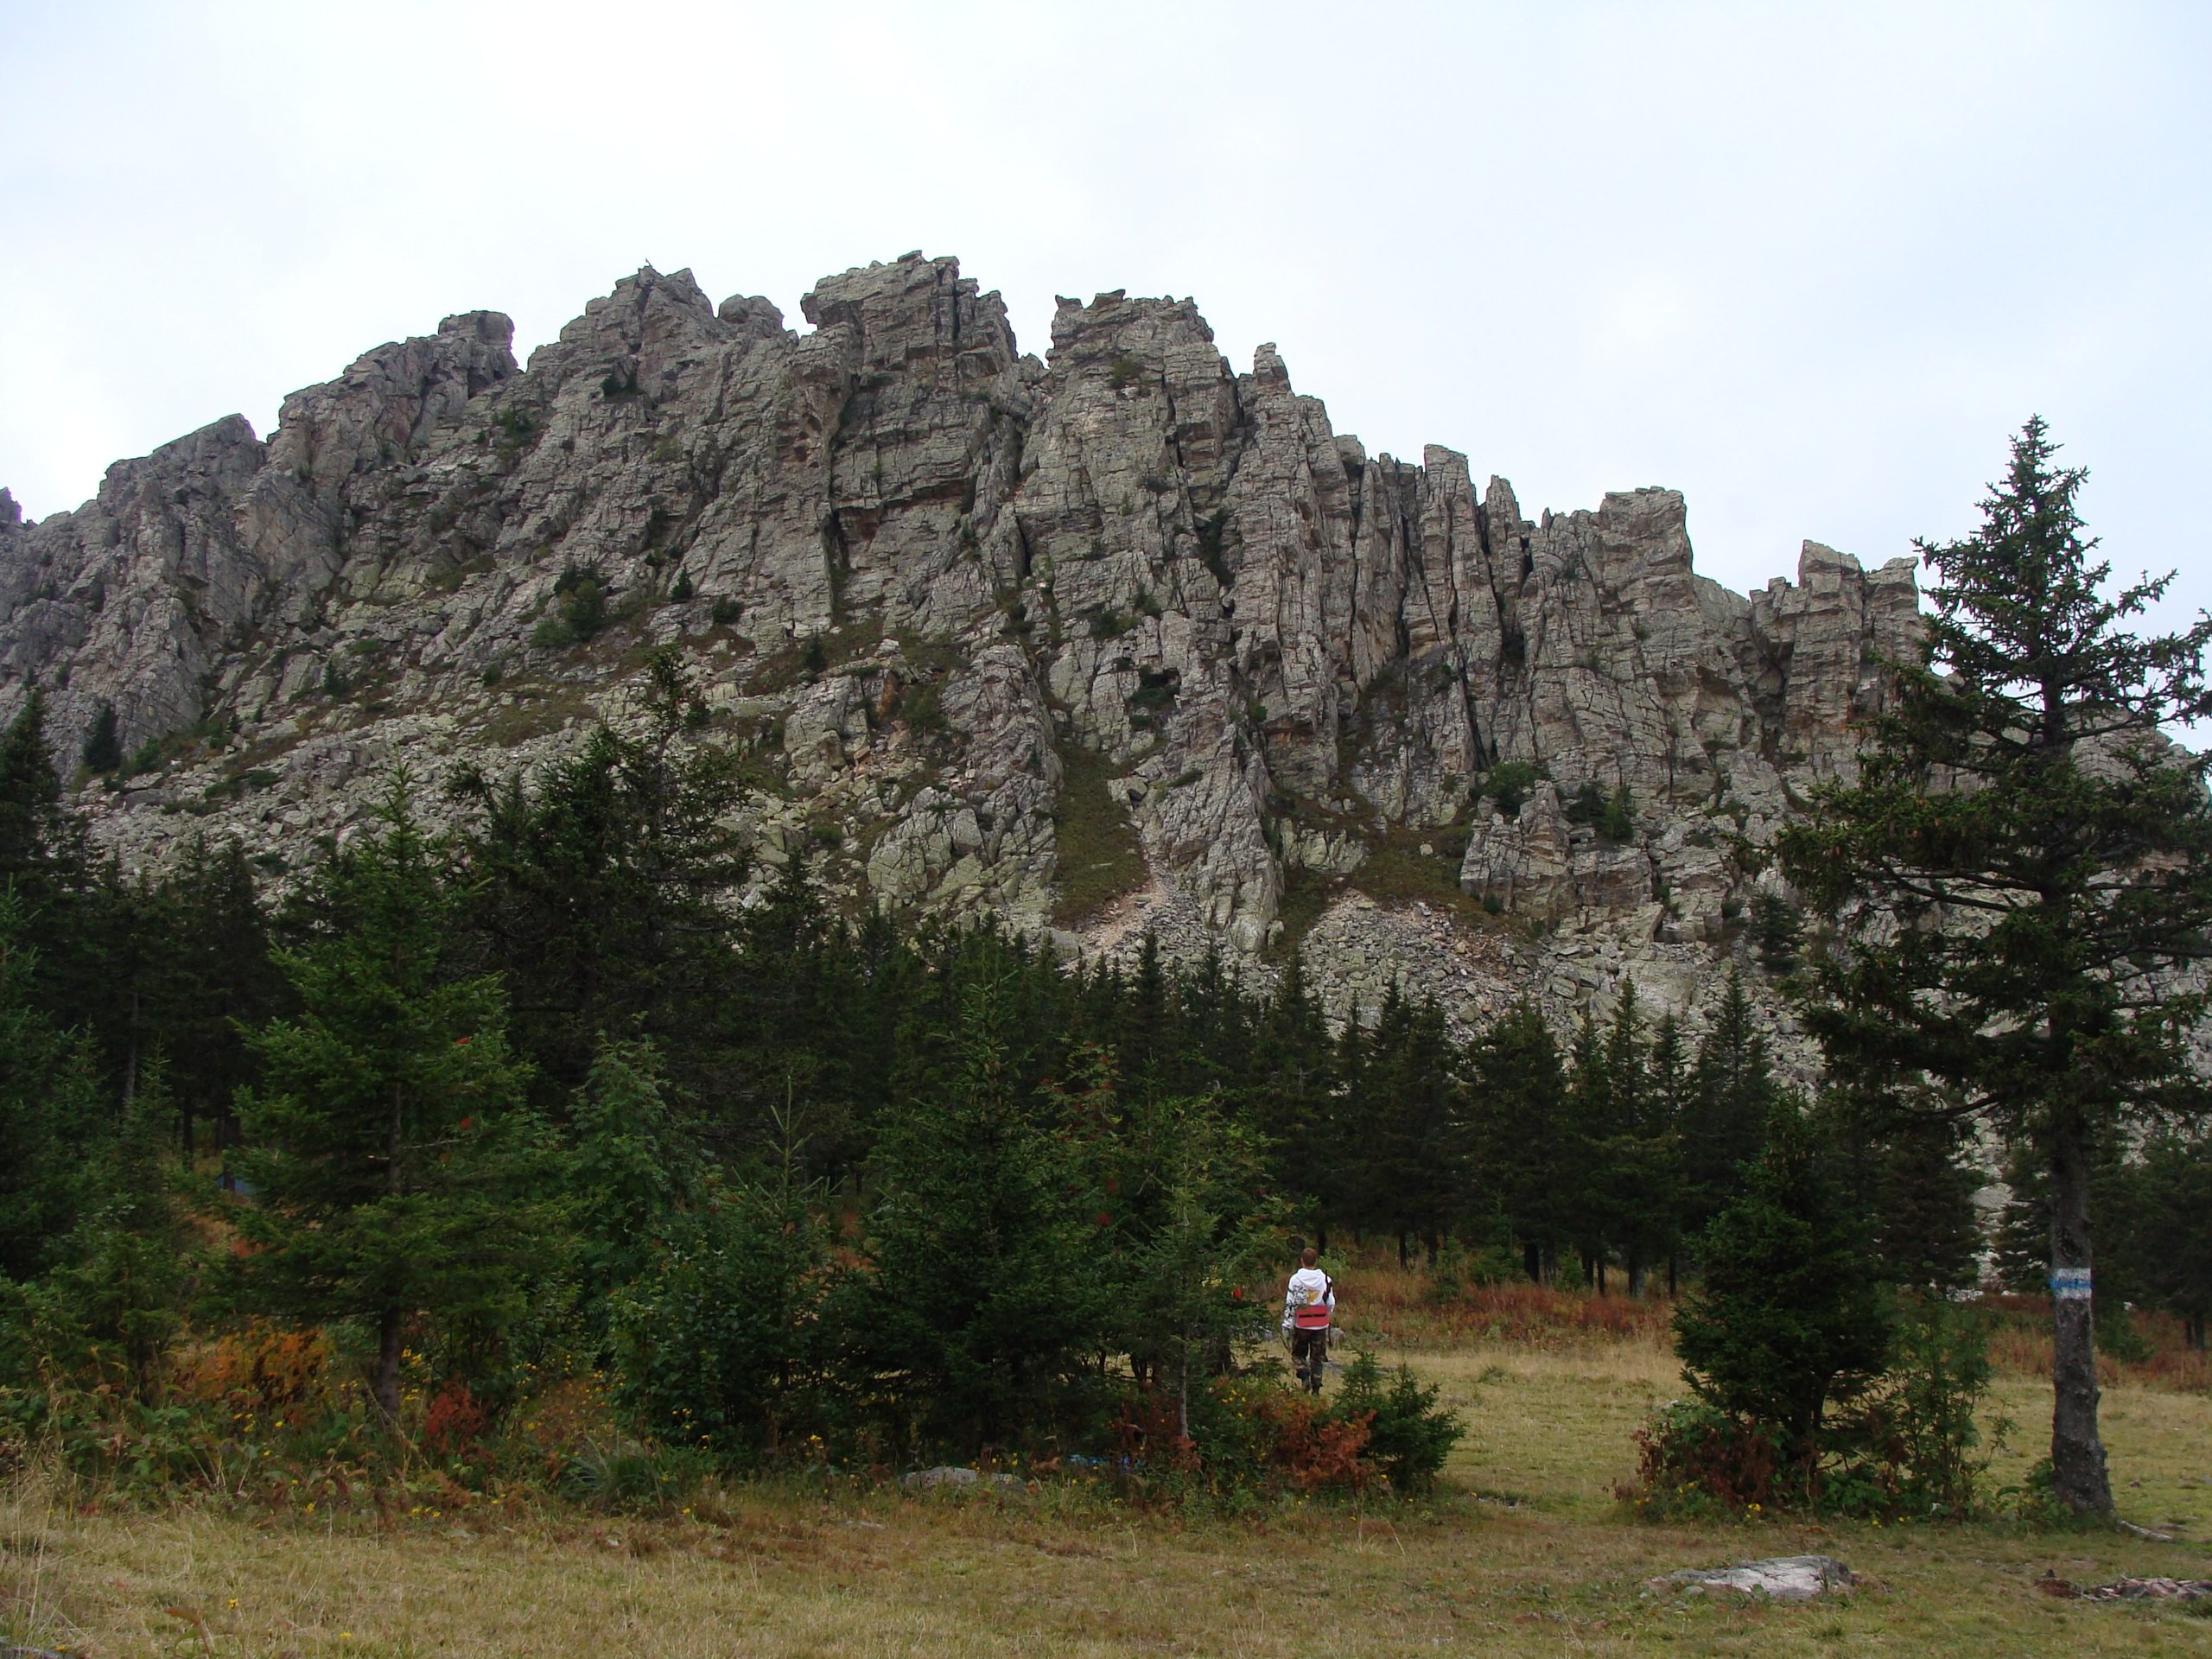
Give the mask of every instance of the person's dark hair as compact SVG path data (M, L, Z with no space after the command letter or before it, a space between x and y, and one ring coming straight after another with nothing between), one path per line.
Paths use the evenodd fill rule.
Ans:
M1300 1257L1301 1265L1306 1268L1313 1268L1318 1264L1318 1252L1313 1247L1307 1247L1303 1251Z

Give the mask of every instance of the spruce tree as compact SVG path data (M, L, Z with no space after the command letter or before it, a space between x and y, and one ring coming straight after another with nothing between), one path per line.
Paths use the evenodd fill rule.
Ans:
M238 1230L256 1249L235 1262L234 1305L318 1323L363 1319L376 1332L373 1397L388 1419L397 1414L403 1347L418 1319L435 1335L511 1318L523 1280L545 1265L557 1246L556 1160L526 1100L530 1066L507 1046L505 1000L496 976L461 975L453 964L454 912L430 846L411 817L403 778L394 781L374 829L330 858L318 874L315 900L327 925L278 958L300 1012L265 1025L251 1039L264 1080L239 1096L238 1112L247 1146L237 1165L255 1200L236 1211Z
M1296 1195L1299 1214L1318 1238L1325 1238L1328 1219L1343 1196L1336 1177L1345 1154L1331 1129L1335 1110L1332 1046L1319 1002L1307 991L1301 959L1294 952L1274 993L1262 1010L1255 1038L1246 1093L1249 1116L1271 1141L1279 1191Z
M61 1248L67 1264L50 1274L36 1296L48 1359L86 1379L120 1385L145 1403L156 1400L162 1360L181 1323L196 1254L181 1191L185 1173L176 1144L175 1107L161 1055L149 1056L143 1081L117 1127L99 1140L87 1161L87 1203L85 1216Z
M2075 1511L2109 1513L2113 1498L2097 1420L2091 1246L2092 1152L2106 1127L2149 1112L2202 1109L2190 1039L2208 1010L2208 992L2176 971L2212 956L2212 809L2206 799L2206 758L2176 749L2162 732L2212 712L2203 665L2212 616L2178 633L2144 637L2128 630L2166 590L2171 576L2113 592L2075 505L2083 472L2057 467L2045 424L2035 419L2013 440L2009 473L1982 505L1981 527L1961 541L1918 545L1936 579L1922 662L1900 665L1856 785L1824 791L1812 820L1783 834L1783 869L1834 930L1834 944L1808 963L1804 1017L1834 1073L1910 1095L1920 1080L2034 1150L2051 1184L2050 1265L2055 1287L2052 1465L2056 1496Z
M1682 1224L1687 1235L1701 1230L1740 1188L1740 1169L1758 1153L1765 1125L1779 1097L1764 1040L1758 1030L1740 973L1732 969L1724 996L1697 1051L1681 1117L1683 1194Z
M46 728L46 699L43 689L33 684L0 739L0 887L13 887L26 903L36 907L54 876L53 867L64 845L64 826L60 784Z
M1453 1050L1442 1009L1431 1000L1410 1002L1394 991L1376 1023L1359 1083L1366 1101L1361 1150L1367 1191L1363 1211L1368 1221L1396 1235L1402 1265L1409 1259L1408 1241L1420 1239L1434 1265L1446 1224L1464 1209L1465 1114Z
M1821 1449L1821 1425L1829 1405L1853 1397L1885 1369L1890 1331L1886 1292L1867 1267L1867 1238L1832 1153L1821 1144L1799 1109L1785 1103L1775 1109L1759 1158L1750 1166L1745 1188L1716 1217L1700 1242L1703 1281L1675 1315L1678 1349L1696 1393L1718 1408L1783 1429L1809 1478Z
M2207 1347L2207 1316L2212 1316L2212 1139L2167 1131L2153 1138L2144 1152L2136 1236L2142 1278L2152 1297L2183 1320L2187 1342L2200 1352Z
M1175 1395L1181 1433L1189 1434L1191 1383L1227 1361L1234 1340L1263 1328L1268 1311L1239 1299L1236 1288L1263 1274L1275 1252L1262 1188L1263 1165L1260 1137L1208 1096L1115 1100L1109 1087L1085 1092L1080 1117L1105 1129L1088 1141L1093 1173L1087 1185L1109 1223L1096 1243L1095 1271L1104 1291L1105 1329L1115 1349L1143 1361Z
M1612 1204L1615 1171L1611 1160L1617 1140L1616 1107L1618 1097L1608 1066L1610 1046L1592 1008L1586 1007L1571 1050L1565 1117L1566 1141L1571 1150L1570 1180L1567 1192L1570 1235L1587 1281L1603 1294L1607 1260L1616 1229Z
M1689 1201L1683 1154L1685 1126L1695 1105L1691 1089L1692 1069L1680 1024L1671 1011L1662 1018L1647 1058L1647 1097L1639 1127L1637 1153L1646 1185L1638 1197L1642 1216L1636 1264L1643 1270L1664 1263L1670 1296L1678 1287L1681 1247L1688 1224Z
M104 774L113 772L120 767L124 758L120 745L117 716L112 705L103 703L86 736L82 750L82 760L88 769L96 773Z
M975 1452L986 1446L1004 1447L1053 1420L1066 1383L1096 1349L1106 1315L1098 1262L1111 1212L1081 1213L1084 1185L1073 1145L1051 1130L1019 1085L1012 975L1003 972L969 987L963 998L951 1074L902 1108L878 1144L871 1176L878 1195L866 1228L869 1270L843 1288L836 1309L860 1370L911 1408L922 1439Z
M605 1334L612 1298L645 1276L654 1258L655 1241L667 1238L681 1217L696 1212L708 1193L709 1163L671 1100L657 1051L649 1040L603 1041L594 1065L571 1109L575 1148L569 1169L575 1249L575 1274L582 1293L585 1329L595 1338Z
M1602 1070L1606 1096L1597 1133L1593 1195L1601 1216L1595 1233L1605 1249L1618 1249L1629 1277L1630 1294L1642 1294L1646 1268L1672 1257L1676 1216L1681 1207L1674 1116L1675 1092L1681 1084L1680 1033L1670 1018L1662 1022L1659 1041L1647 1044L1634 982L1626 981L1605 1039ZM1603 1258L1598 1283L1604 1285Z
M60 1029L41 1005L37 985L38 953L30 944L34 923L24 905L7 886L0 884L0 1278L20 1281L34 1278L60 1260L61 1244L95 1198L88 1166L105 1128L95 1062L89 1039Z
M1974 1197L1982 1179L1972 1165L1961 1127L1956 1121L1922 1115L1901 1115L1869 1145L1872 1190L1869 1195L1877 1257L1885 1275L1898 1284L1945 1292L1970 1289L1977 1274L1982 1241Z
M1572 1236L1578 1153L1566 1119L1567 1080L1556 1042L1541 1011L1525 1001L1494 1023L1474 1044L1471 1056L1471 1112L1478 1159L1493 1183L1531 1281L1541 1282Z
M696 694L679 654L670 650L651 658L639 730L597 729L577 751L533 777L494 780L466 768L448 786L474 810L461 851L470 876L459 919L480 967L504 974L513 1007L515 1041L538 1063L537 1102L548 1113L558 1113L595 1064L601 1035L652 1037L673 1081L700 1096L727 1089L746 1021L761 999L787 994L775 976L743 979L745 920L727 900L749 880L752 863L729 816L737 798L736 760L721 747L685 735L684 715Z
M269 922L242 846L233 839L214 843L195 836L175 862L135 906L132 924L149 936L147 1007L142 1014L147 1040L162 1047L188 1145L194 1124L207 1120L227 1135L235 1092L251 1080L253 1058L241 1033L260 1025L280 1008L288 988L273 959Z

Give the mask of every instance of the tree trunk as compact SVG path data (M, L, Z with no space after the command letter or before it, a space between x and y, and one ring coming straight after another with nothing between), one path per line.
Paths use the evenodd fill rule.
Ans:
M1543 1279L1541 1250L1540 1245L1533 1242L1523 1244L1523 1269L1531 1283L1541 1284Z
M1670 1300L1677 1299L1679 1293L1679 1256L1670 1252L1667 1265L1667 1294Z
M126 1109L135 1101L138 1071L138 1039L139 993L134 988L131 994L128 1030L127 1048L122 1092L123 1103Z
M399 1414L403 1318L401 1309L388 1306L380 1313L378 1358L374 1382L374 1393L377 1405L387 1421L396 1423Z
M1179 1389L1178 1416L1179 1436L1186 1443L1190 1438L1189 1412L1188 1408L1191 1334L1186 1331L1184 1340Z
M388 1423L397 1423L400 1399L401 1339L404 1313L399 1306L388 1304L380 1311L378 1357L374 1384L375 1401ZM399 1084L395 1080L390 1090L387 1141L387 1190L396 1197L404 1192L404 1096Z
M2058 1125L2051 1155L2051 1251L2054 1335L2054 1400L2051 1456L2056 1497L2074 1512L2109 1515L2113 1508L2106 1457L2098 1430L2099 1391L2095 1361L2089 1196L2089 1154L2088 1126L2077 1119Z

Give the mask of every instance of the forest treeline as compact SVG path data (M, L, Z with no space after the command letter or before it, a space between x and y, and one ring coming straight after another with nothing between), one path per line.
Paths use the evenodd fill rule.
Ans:
M1947 1290L1972 1283L1983 1241L1971 1199L1981 1179L1957 1129L1840 1091L1808 1102L1782 1082L1738 979L1697 1037L1624 997L1562 1044L1531 1005L1461 1040L1438 1006L1392 995L1370 1020L1332 1030L1295 959L1262 992L1220 961L1075 965L996 929L840 914L793 855L748 905L755 869L732 828L737 762L696 734L696 694L676 653L656 656L637 734L601 728L573 755L527 779L463 770L441 785L457 830L435 837L420 825L421 780L396 776L376 814L321 854L274 907L236 843L194 841L156 874L99 861L67 805L35 691L0 742L0 1382L20 1429L85 1386L156 1404L176 1345L245 1325L321 1330L352 1352L387 1419L410 1388L496 1419L556 1371L600 1370L638 1433L741 1461L832 1443L885 1458L995 1447L1072 1450L1169 1422L1184 1445L1228 1396L1210 1383L1235 1339L1273 1328L1263 1294L1299 1243L1382 1239L1461 1277L1533 1279L1632 1294L1695 1277L1713 1221L1738 1200L1779 1126L1794 1158L1815 1144L1872 1279ZM2212 1211L2202 1151L2177 1142L2106 1169L2135 1199L2140 1240L2101 1239L2101 1266L2202 1326L2207 1295L2166 1234ZM1433 1393L1367 1367L1332 1408L1407 1484L1433 1474L1451 1441Z

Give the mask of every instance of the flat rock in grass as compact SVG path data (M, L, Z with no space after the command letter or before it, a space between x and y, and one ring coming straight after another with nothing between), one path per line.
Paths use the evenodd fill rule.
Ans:
M901 1487L907 1491L970 1490L980 1489L1013 1495L1027 1494L1028 1484L1018 1476L1007 1473L982 1474L975 1468L946 1465L911 1472L901 1478Z
M1822 1554L1808 1554L1755 1560L1707 1569L1683 1569L1650 1580L1654 1588L1678 1588L1690 1592L1726 1590L1785 1601L1810 1600L1824 1593L1847 1589L1856 1582L1855 1576L1842 1561Z

